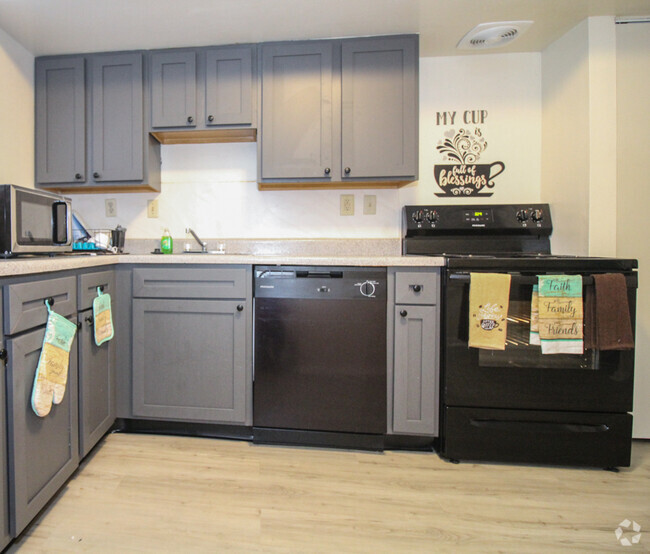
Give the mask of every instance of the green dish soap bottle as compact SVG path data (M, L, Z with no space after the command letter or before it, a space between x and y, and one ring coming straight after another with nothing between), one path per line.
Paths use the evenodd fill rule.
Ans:
M170 233L168 228L165 228L161 239L161 252L164 254L173 254L173 240Z

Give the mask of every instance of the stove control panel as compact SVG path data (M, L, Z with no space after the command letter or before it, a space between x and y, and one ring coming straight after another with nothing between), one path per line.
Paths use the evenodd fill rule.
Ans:
M549 204L495 204L493 205L447 205L405 206L403 212L403 228L405 236L502 235L532 235L549 236L553 231Z

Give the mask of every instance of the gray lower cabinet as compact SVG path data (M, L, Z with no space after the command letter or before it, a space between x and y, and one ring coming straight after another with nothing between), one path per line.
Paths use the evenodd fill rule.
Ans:
M6 371L5 365L7 354L5 349L3 332L2 291L0 287L0 412L3 416L0 422L0 551L10 542L11 538L9 527L8 475L7 460L7 438L6 383L5 375Z
M144 80L145 72L142 52L98 54L37 58L35 63L36 115L36 181L38 186L46 189L71 192L90 192L111 189L123 191L136 190L160 190L160 145L145 132Z
M151 53L151 131L156 132L163 130L190 130L203 131L219 127L249 127L255 124L254 63L254 47L250 45L230 46L188 49L155 51Z
M389 271L389 331L392 335L392 350L389 354L389 372L393 370L389 394L389 431L395 434L434 436L438 435L439 387L439 318L440 273L438 269L425 270L414 267Z
M7 364L7 401L8 447L11 519L11 532L14 537L20 534L29 523L55 494L76 469L79 462L78 436L77 359L75 344L70 352L70 360L66 391L62 402L52 407L50 414L42 418L35 414L31 405L32 388L44 337L44 328L40 328L7 340L8 359Z
M138 298L133 299L133 415L156 418L244 424L246 416L246 322L248 308L243 300L197 300Z
M78 321L80 328L78 334L79 376L79 442L80 456L84 458L112 426L116 418L115 365L116 352L114 339L97 346L94 339L94 321L91 301L97 296L97 287L101 287L103 293L110 294L114 321L117 300L115 296L115 275L113 271L101 271L79 275Z

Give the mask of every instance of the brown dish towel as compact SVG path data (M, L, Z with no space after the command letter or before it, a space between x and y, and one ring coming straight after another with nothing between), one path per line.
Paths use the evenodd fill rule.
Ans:
M594 287L587 287L585 293L585 327L584 331L585 349L608 350L625 350L634 348L634 342L628 302L625 275L618 274L600 274L594 275Z

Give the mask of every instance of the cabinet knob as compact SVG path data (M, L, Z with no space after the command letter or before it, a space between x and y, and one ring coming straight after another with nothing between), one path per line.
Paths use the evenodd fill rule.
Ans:
M75 176L75 180L80 180L82 179L82 175L80 173L76 173Z
M94 172L93 174L93 178L97 179L98 177L99 179L100 175L98 172Z
M82 324L81 322L77 322L77 324L76 325L78 330L81 330L82 328Z
M349 167L345 167L344 172L347 176L348 175L351 173L351 168Z
M93 326L94 321L93 316L87 316L83 319L90 325L88 326Z
M241 305L238 305L236 309L237 309L238 312L242 312L244 310L244 306L240 304Z
M213 115L209 115L208 117L208 121L211 122L215 121L214 120L214 116Z
M188 116L187 118L187 122L189 123L193 123L194 119L192 116Z
M48 297L45 301L49 306L53 306L55 302L53 297Z
M325 176L326 175L330 175L331 171L332 170L328 167L324 169Z
M8 355L7 350L3 348L4 349L0 349L0 361L4 361L6 360Z
M400 316L402 317L406 317L408 314L409 313L405 310L401 310L400 312Z
M421 292L422 288L422 286L418 284L414 284L416 285L411 285L412 290L417 293L417 292Z

